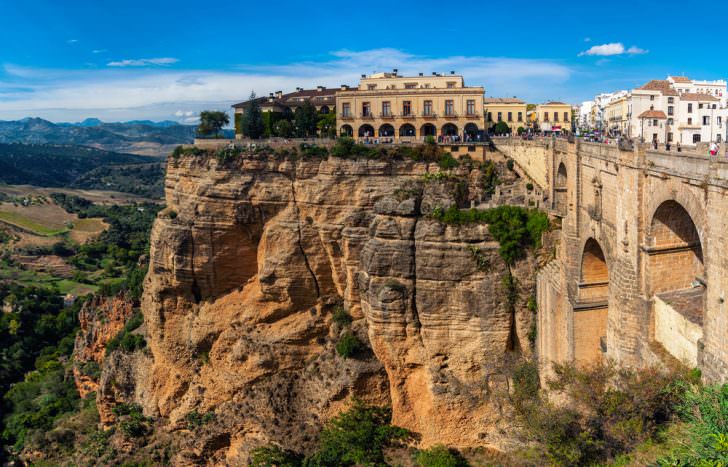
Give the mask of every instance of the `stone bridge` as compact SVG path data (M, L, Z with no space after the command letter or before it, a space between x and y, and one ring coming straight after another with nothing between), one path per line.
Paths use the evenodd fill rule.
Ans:
M708 381L728 380L728 313L725 302L728 291L728 161L710 159L704 155L649 150L645 146L626 151L610 145L559 140L526 141L509 139L496 142L498 149L510 157L544 190L544 203L561 221L560 239L553 260L538 273L537 294L539 309L537 350L541 364L548 368L550 362L572 361L587 364L609 358L623 364L637 366L666 364L677 359L692 367L700 367Z

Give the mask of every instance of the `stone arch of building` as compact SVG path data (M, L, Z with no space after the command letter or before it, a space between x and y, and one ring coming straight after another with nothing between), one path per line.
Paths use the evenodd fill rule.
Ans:
M472 138L476 137L479 131L479 126L478 128L477 124L470 122L472 123L467 123L464 127L464 133Z
M458 135L459 131L457 125L456 125L452 123L446 123L442 126L441 130L441 134L444 136L451 136Z
M408 123L405 123L399 127L399 136L402 137L415 137L416 135L416 130L414 126Z
M379 127L378 132L378 136L383 137L393 137L395 132L394 127L390 124L384 124Z
M574 360L579 364L587 365L603 361L603 355L606 350L606 340L608 320L609 280L610 269L605 251L600 243L593 237L589 237L584 243L582 249L579 273L578 296L575 303L572 323Z
M646 226L650 226L655 214L662 204L668 201L673 201L679 204L689 215L695 226L702 245L705 245L705 227L707 224L707 214L705 213L704 204L681 183L680 186L675 187L670 183L664 183L661 179L660 182L651 184L648 189L649 196L644 211L644 221ZM645 233L649 237L650 233L649 230ZM649 238L644 241L649 245Z
M326 114L330 113L330 109L326 104L319 109L319 112L322 114Z
M373 137L375 133L374 134L374 129L372 125L366 124L359 126L358 132L358 136L361 137Z
M347 136L349 137L353 136L353 129L351 125L345 124L346 125L342 125L339 132L341 136Z
M420 132L421 136L435 136L437 131L436 126L430 123L425 123L421 128Z

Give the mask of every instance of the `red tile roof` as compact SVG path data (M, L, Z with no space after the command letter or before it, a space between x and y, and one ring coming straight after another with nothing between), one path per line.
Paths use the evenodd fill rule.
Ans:
M667 119L667 118L666 114L662 111L654 110L647 110L639 115L638 118L643 119L643 118L656 119Z
M542 105L569 105L559 101L551 101L544 104Z
M677 96L678 94L676 90L672 86L670 82L666 80L653 80L638 89L645 90L658 91L667 96Z
M288 106L301 104L306 101L311 101L314 105L318 105L335 102L335 94L338 88L322 88L321 90L315 89L306 90L302 89L294 92L283 94L280 98L275 96L271 102L269 97L259 97L255 99L262 105L270 105L277 104L280 106ZM249 101L245 101L231 106L234 108L243 108Z
M688 78L683 76L672 76L670 77L674 82L679 83L689 83L692 81Z
M680 97L681 100L690 101L718 101L719 99L713 96L708 94L698 93L683 93Z

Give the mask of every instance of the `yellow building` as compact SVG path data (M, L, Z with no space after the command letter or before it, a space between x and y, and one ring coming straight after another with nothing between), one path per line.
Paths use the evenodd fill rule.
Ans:
M607 133L613 135L626 135L628 132L628 127L630 119L629 110L629 101L626 96L624 96L611 102L606 106L605 111L607 128L606 129Z
M505 122L511 130L511 132L516 132L519 127L527 128L527 104L523 101L514 97L515 98L484 98L484 112L487 129L493 128L499 122Z
M429 135L449 141L479 141L485 128L483 109L484 87L466 87L462 76L452 73L448 75L439 74L411 77L400 76L395 69L392 73L377 73L369 76L363 75L358 88L350 89L343 87L336 92L336 101L338 134L355 137L360 140L371 139L383 142L409 142L420 141Z
M538 123L540 131L544 132L565 133L570 132L572 127L572 109L571 105L556 101L552 101L547 103L537 105L535 113L536 122Z

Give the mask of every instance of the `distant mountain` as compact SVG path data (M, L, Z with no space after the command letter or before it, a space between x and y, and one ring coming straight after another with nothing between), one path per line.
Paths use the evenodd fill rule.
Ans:
M9 184L26 184L55 187L66 186L70 185L85 174L101 167L149 163L150 157L110 152L93 148L67 145L43 144L16 144L0 144L0 181Z
M124 123L104 123L97 119L87 119L77 124L56 124L40 118L27 118L16 121L0 121L0 143L53 144L66 144L92 146L108 150L124 152L143 152L139 148L145 149L144 153L161 154L169 150L169 146L190 143L194 140L195 127L171 122L159 122L135 121ZM155 153L154 148L159 149Z

